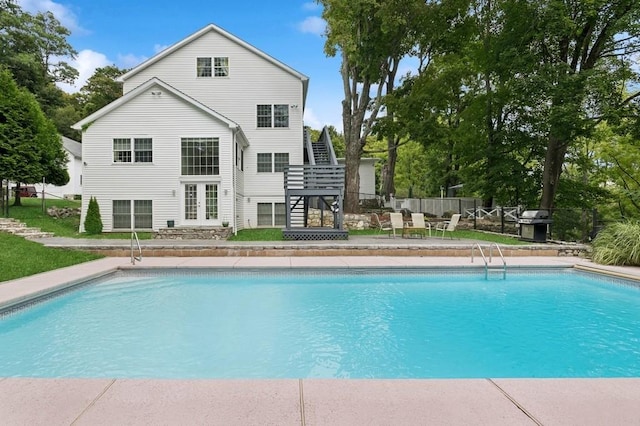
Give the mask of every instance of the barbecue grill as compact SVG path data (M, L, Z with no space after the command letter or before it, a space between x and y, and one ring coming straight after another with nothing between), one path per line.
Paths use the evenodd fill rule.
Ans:
M551 218L548 210L525 210L522 214L518 221L520 228L520 239L523 240L537 242L546 242L548 226L553 222Z

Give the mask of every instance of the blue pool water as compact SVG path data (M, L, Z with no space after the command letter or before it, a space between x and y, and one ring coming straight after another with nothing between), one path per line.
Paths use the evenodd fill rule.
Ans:
M0 376L53 377L242 378L453 378L514 377L640 377L640 288L572 272L508 274L507 280L493 279L486 281L482 273L438 273L418 270L393 273L378 271L202 271L121 273L24 308L0 314Z

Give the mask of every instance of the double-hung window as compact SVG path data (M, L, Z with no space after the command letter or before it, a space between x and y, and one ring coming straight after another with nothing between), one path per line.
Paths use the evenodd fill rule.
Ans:
M289 165L289 153L257 153L257 172L264 173L279 172L283 172L285 167Z
M113 162L118 163L151 163L153 160L153 144L151 138L133 138L133 145L131 138L113 138Z
M276 104L272 105L268 104L259 104L257 107L257 128L289 128L289 109L287 104Z
M152 229L153 225L152 206L152 200L133 200L133 204L131 200L112 200L112 211L113 229L148 229ZM131 225L133 222L133 228Z
M286 210L285 203L257 203L257 226L282 226L286 225Z
M196 60L196 73L197 77L229 77L229 57L198 57Z

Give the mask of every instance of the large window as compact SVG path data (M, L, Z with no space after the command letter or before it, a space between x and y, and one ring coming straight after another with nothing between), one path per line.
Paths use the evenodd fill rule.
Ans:
M181 171L183 176L198 175L219 175L219 142L218 138L181 138Z
M285 203L257 203L257 226L286 226L286 212Z
M131 163L132 161L136 163L151 163L153 160L152 138L134 138L132 147L131 138L113 138L113 161L117 163Z
M132 204L131 200L113 200L112 205L113 225L113 229L132 229L131 224L134 224L133 229L152 229L153 225L152 210L152 200L133 200L133 212L131 208Z
M196 73L197 77L227 77L229 74L229 61L228 57L213 57L213 61L211 57L198 57L196 63Z
M289 127L289 110L288 105L284 104L268 105L263 104L261 105L257 105L257 128L285 128Z

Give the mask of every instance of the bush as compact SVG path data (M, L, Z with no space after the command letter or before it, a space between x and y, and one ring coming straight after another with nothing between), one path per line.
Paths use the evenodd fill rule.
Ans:
M640 266L640 223L636 222L625 222L623 223L616 223L609 225L598 233L597 237L593 240L593 261L597 263L606 265L635 266Z
M85 231L89 234L99 234L102 232L103 226L99 209L99 206L95 197L91 197L89 203L84 225Z

